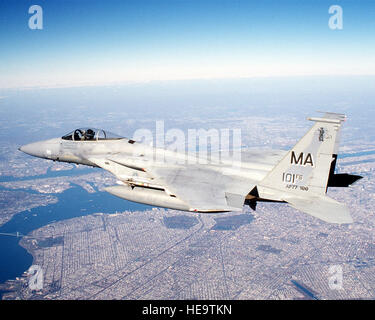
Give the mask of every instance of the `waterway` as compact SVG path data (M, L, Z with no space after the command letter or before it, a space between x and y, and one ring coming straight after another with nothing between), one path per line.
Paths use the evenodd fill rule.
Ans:
M37 175L33 176L20 177L6 176L0 176L0 182L9 182L24 181L32 179L54 178L56 177L67 176L73 176L92 173L97 172L97 170L103 170L99 168L83 167L73 167L72 169L66 170L60 170L54 171L49 167L46 173L46 174Z
M73 187L60 194L54 194L58 198L58 202L44 207L37 207L14 215L12 219L0 227L0 233L16 234L17 232L26 235L32 231L54 222L99 212L109 213L122 212L126 210L135 211L140 211L150 209L150 206L127 201L114 196L106 192L101 192L89 193L79 186L73 185ZM19 244L20 239L15 236L5 235L0 235L0 283L21 276L24 271L28 270L32 263L32 256L23 248ZM50 171L45 174L36 178L47 178L88 173L98 169L89 169L54 171ZM21 181L16 178L12 181ZM27 179L35 179L35 176ZM26 180L26 178L21 179Z
M355 157L365 156L369 155L373 155L375 154L375 150L368 150L370 151L366 151L351 153L344 153L338 154L338 158L342 158Z
M60 194L55 195L58 199L58 203L49 205L45 207L39 207L16 214L10 221L0 227L0 233L16 234L17 232L26 235L32 231L54 222L99 212L109 213L122 212L126 210L135 211L149 210L150 206L124 200L104 192L89 193L77 185L73 187ZM0 235L0 283L13 279L19 276L31 266L32 262L32 256L23 248L19 244L20 239L15 236ZM94 168L75 168L68 170L52 171L49 169L46 174L28 177L17 178L6 176L0 176L0 182L23 181L33 179L52 178L66 176L72 176L86 174L95 172L102 169ZM356 157L375 154L375 150L362 152L339 154L339 158Z

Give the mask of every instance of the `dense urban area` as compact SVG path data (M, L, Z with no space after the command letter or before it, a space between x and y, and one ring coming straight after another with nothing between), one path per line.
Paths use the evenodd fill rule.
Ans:
M245 206L242 213L210 214L198 214L150 207L145 210L126 210L115 212L96 212L66 220L56 221L37 229L22 237L20 243L33 257L33 264L41 267L44 282L42 290L31 290L29 284L30 274L25 270L24 274L1 285L4 299L364 299L372 299L374 295L375 248L374 223L375 190L373 182L375 153L368 141L347 140L339 150L346 155L338 160L337 171L363 175L363 179L349 188L329 189L328 195L348 205L355 222L349 225L338 225L326 223L293 209L285 204L259 203L256 212ZM71 165L56 163L24 156L11 144L2 144L3 152L10 160L1 162L3 176L14 176L18 179L0 182L1 224L7 223L17 213L58 202L58 196L75 185L89 193L103 192L103 187L115 184L115 177L99 169L88 173L84 167L75 168ZM290 128L286 128L280 119L250 118L246 120L229 120L241 127L244 146L291 146L306 129L306 123L295 122ZM39 176L47 173L60 172L60 176L45 178ZM74 169L76 174L64 176L63 172L69 172ZM344 137L350 137L344 130Z

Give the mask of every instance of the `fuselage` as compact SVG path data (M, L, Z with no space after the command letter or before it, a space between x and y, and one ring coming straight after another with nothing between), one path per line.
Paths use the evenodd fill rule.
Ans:
M29 144L21 147L20 150L31 155L50 160L100 167L114 175L117 180L117 185L106 187L105 190L119 197L132 201L163 207L194 212L210 213L236 211L241 211L246 203L254 210L258 201L286 202L299 210L328 222L337 223L349 223L353 221L346 206L326 196L328 187L348 187L362 176L346 174L335 174L338 146L337 139L341 125L345 118L342 114L325 113L324 118L308 118L315 123L309 130L289 151L267 150L250 150L237 147L232 150L213 149L211 137L208 151L208 141L202 146L183 146L173 142L164 148L159 148L122 137L100 129L86 128L77 129L62 137Z
M285 151L250 151L246 149L241 150L240 159L211 157L203 157L199 154L183 153L172 150L157 148L125 138L94 140L70 140L62 138L51 139L28 144L20 147L20 150L30 155L55 161L65 162L98 167L98 164L90 159L107 158L112 158L115 162L117 157L121 157L118 162L121 167L121 172L115 168L105 168L118 176L122 182L140 186L152 185L152 179L143 168L142 163L145 167L151 163L158 163L172 166L176 164L195 164L209 167L226 175L244 178L248 177L252 181L261 181L265 176L281 158L285 153Z

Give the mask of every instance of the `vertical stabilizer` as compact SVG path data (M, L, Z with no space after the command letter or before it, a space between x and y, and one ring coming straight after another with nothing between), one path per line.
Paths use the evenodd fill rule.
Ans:
M332 113L325 113L323 117L319 118L307 118L315 123L311 128L268 174L257 186L258 197L262 199L287 202L295 208L325 221L333 223L351 223L352 219L346 206L326 196L327 185L330 173L333 173L337 156L340 130L342 123L345 119L345 115Z
M327 184L332 162L336 157L338 149L338 141L341 124L345 120L345 116L340 114L325 113L323 118L307 118L315 123L311 128L269 173L260 184L260 186L275 188L281 190L303 195L308 194L322 195L326 193Z

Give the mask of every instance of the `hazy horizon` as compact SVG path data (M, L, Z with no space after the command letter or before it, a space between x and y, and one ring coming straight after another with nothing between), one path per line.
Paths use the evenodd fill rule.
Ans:
M292 0L282 1L269 0L260 2L242 1L105 1L101 0L83 1L67 0L63 2L42 0L37 3L42 9L42 29L30 30L29 21L33 16L28 9L36 3L29 0L1 1L0 30L7 30L0 33L2 48L0 55L0 88L57 87L116 84L121 83L142 83L150 81L199 79L222 79L260 77L275 77L324 75L328 76L375 75L375 45L373 40L375 4L371 1L359 1L342 0L336 4L326 0L310 2ZM332 5L339 5L342 10L342 29L331 29L329 23L334 14L328 13Z

